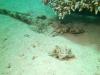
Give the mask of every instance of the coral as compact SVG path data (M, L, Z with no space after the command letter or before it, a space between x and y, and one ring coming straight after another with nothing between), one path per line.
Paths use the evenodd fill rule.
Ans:
M74 58L75 58L75 56L72 52L71 49L67 49L63 50L58 46L56 46L54 50L50 53L50 57L51 56L60 60L68 60Z
M62 19L66 16L64 15L72 14L70 13L74 12L78 10L79 12L87 10L89 12L94 12L96 14L100 13L100 0L44 0L44 4L46 1L46 5L48 2L48 4L54 11L59 17L59 19Z

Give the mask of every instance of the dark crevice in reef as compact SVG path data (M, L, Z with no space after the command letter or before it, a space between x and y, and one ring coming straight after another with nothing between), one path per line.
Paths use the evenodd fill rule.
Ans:
M68 14L63 18L65 19L61 19L59 20L57 16L56 19L58 20L63 24L65 24L73 22L81 22L88 23L92 24L90 23L95 24L100 24L100 13L96 14L93 13L88 11L89 10L84 10L81 12L78 11L80 10L76 10L76 11L71 13L70 15Z
M74 14L72 15L66 15L64 19L63 20L59 20L61 24L74 23L83 23L94 24L98 24L99 26L100 22L100 18L98 17L90 16L86 16Z
M89 11L87 10L89 9L84 9L80 12L79 12L78 8L75 12L71 12L73 13L77 14L76 13L79 15L89 16L100 17L100 12L96 13L98 14L92 13L96 11L94 9L93 12Z

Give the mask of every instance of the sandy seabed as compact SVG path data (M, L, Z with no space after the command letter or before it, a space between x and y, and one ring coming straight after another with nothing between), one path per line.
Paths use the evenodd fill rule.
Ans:
M100 75L100 25L96 24L95 25L93 24L84 26L84 27L86 31L84 34L75 35L71 34L58 35L54 37L51 36L45 33L39 33L35 31L34 31L26 24L10 17L8 16L0 15L0 75ZM73 53L75 56L75 58L70 60L59 60L49 55L49 53L56 47L54 46L58 46L62 49L66 49L67 48L71 49ZM30 5L30 3L34 2L34 0L30 0L30 2L27 0L26 0L25 4L23 0L21 0L23 5L15 9L16 10L25 12L26 11L31 7L27 7L28 5L32 6L32 4ZM16 3L13 1L12 1L7 4L7 3L4 5L1 4L3 3L3 0L0 2L2 8L11 8L12 5L8 6L10 4ZM24 6L27 5L25 10L22 6ZM14 6L17 6L18 4L22 4L19 2ZM13 6L12 9L13 10L14 10ZM34 6L33 9L35 8ZM4 0L5 1L7 0Z

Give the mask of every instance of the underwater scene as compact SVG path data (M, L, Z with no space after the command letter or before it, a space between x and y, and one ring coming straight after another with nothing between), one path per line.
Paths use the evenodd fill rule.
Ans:
M100 0L0 0L0 75L100 75Z

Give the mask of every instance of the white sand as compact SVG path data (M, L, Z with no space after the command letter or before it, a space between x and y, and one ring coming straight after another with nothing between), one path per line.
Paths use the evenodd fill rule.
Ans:
M0 15L0 75L100 75L100 48L98 48L96 43L97 41L97 40L100 41L99 37L98 39L97 37L95 41L95 36L100 35L99 34L98 30L94 30L89 27L89 32L87 32L81 36L66 35L66 37L60 36L53 37L46 35L37 33L32 31L29 27L29 26L19 21L12 18L6 16ZM57 45L63 49L70 48L75 55L75 59L74 59L67 61L62 61L57 59L50 56L49 55L50 52L54 49L56 45ZM92 35L91 31L93 31L96 33ZM20 10L26 10L24 9L20 7ZM6 8L6 5L2 6L2 7ZM92 36L94 36L92 39L90 38ZM99 47L100 46L99 41L98 43ZM37 57L34 59L33 61L33 57ZM24 4L24 0L22 0L23 2ZM92 40L94 41L91 43ZM25 0L27 1L29 0ZM100 27L99 25L98 27ZM10 65L10 69L9 67ZM13 4L13 1L12 2ZM26 3L27 5L27 2ZM17 7L17 4L16 5ZM91 36L90 35L91 33Z

